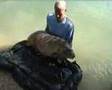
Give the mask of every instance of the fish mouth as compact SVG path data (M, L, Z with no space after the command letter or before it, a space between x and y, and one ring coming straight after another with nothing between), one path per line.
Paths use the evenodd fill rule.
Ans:
M67 59L68 58L71 59L75 58L75 54L73 50L71 49L67 51L65 55Z
M72 53L71 54L69 58L71 59L75 58L75 53L74 52Z

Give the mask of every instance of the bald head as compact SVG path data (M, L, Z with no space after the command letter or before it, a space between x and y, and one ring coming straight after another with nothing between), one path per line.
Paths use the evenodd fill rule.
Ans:
M57 0L55 3L55 8L57 8L57 7L62 9L66 9L66 2L63 0Z
M58 22L59 21L60 22L64 19L66 10L66 2L63 0L57 0L55 3L54 7L55 11L55 14Z

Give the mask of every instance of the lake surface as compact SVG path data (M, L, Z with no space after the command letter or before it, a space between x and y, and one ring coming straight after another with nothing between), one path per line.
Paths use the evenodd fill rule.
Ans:
M96 1L95 0L91 1L87 0L83 1L79 0L80 1L68 0L67 0L68 6L67 14L75 24L75 34L73 42L73 47L76 53L76 57L77 63L81 66L84 75L82 81L79 86L79 90L112 90L112 1L110 0L100 1L102 0ZM12 45L19 41L26 39L31 33L37 30L44 30L46 26L46 17L48 13L49 12L53 12L53 8L54 0L31 0L33 1L27 0L1 0L0 3L0 47L2 47Z

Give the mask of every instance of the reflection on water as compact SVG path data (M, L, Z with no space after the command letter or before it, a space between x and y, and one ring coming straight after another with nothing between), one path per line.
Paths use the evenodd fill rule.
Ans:
M106 61L108 62L93 63L89 63L91 64L84 66L83 64L82 66L84 74L84 76L79 88L79 90L112 90L112 79L111 81L112 75L112 64L111 63L112 61Z
M68 11L67 15L72 19L75 24L76 30L75 32L74 43L73 45L75 49L77 61L80 65L82 67L84 76L82 81L79 87L79 90L112 90L112 58L112 47L111 49L112 43L112 34L111 36L112 30L112 24L111 26L112 18L112 1L77 1L69 0L68 3ZM21 40L26 39L29 34L37 30L37 29L44 30L46 23L46 16L49 11L53 11L53 6L54 0L50 1L41 0L35 1L29 1L23 0L25 1L13 0L7 0L5 1L0 1L0 47L13 44Z

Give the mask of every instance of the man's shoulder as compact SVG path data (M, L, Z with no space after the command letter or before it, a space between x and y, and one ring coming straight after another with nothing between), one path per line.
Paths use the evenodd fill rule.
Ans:
M66 23L67 23L69 27L74 28L74 24L70 18L66 17Z
M54 13L53 12L49 12L47 15L47 19L51 19L54 18Z
M53 16L55 14L53 12L49 12L47 16Z

